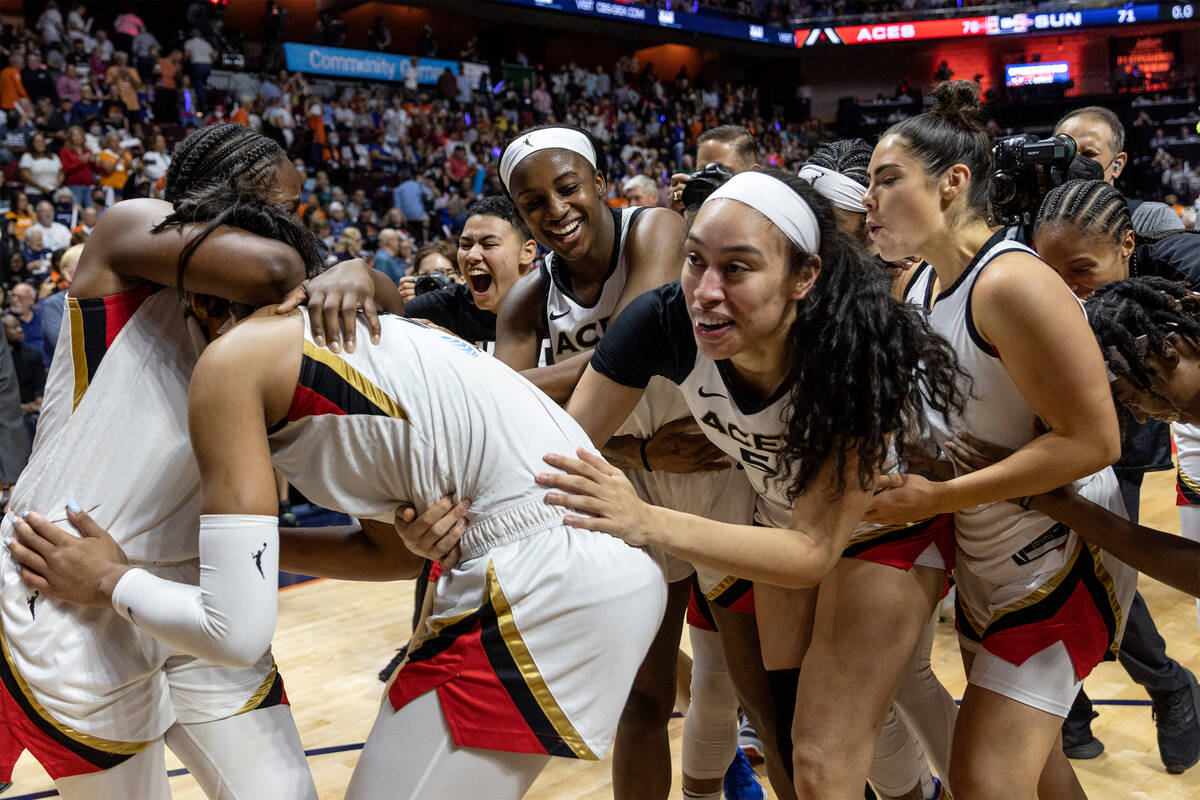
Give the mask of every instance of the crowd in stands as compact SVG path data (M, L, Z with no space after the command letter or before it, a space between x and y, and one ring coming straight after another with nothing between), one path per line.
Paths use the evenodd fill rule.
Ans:
M0 29L0 132L0 277L7 311L18 319L25 347L38 348L48 365L58 328L42 330L42 307L70 284L60 262L67 247L85 242L105 209L124 197L161 196L173 146L192 128L227 120L247 125L280 142L306 178L300 215L328 246L330 262L364 256L399 282L408 274L441 271L455 276L454 242L474 198L502 193L496 169L502 145L514 132L529 126L564 122L585 128L598 140L607 157L611 205L666 204L669 175L704 167L692 162L699 133L722 124L742 125L755 133L764 162L793 172L817 144L835 136L819 122L783 122L808 116L770 106L752 85L721 84L683 71L666 77L628 55L607 66L529 65L521 77L505 81L486 73L474 81L446 70L433 85L418 85L416 69L400 84L315 81L283 70L260 74L253 91L230 92L210 85L222 54L237 50L236 38L208 14L206 2L188 6L186 33L153 32L132 12L97 22L83 3L64 5L50 0L24 30ZM1183 205L1200 195L1200 167L1154 148L1164 131L1142 137L1155 118L1145 114L1130 140L1145 143L1164 190ZM706 3L754 13L791 13L793 2ZM270 23L279 13L270 2L263 28L266 65L281 39ZM313 35L315 41L338 41L345 28L326 14ZM386 48L393 34L378 20L369 37L374 47ZM445 56L428 27L421 34L420 53ZM459 56L471 59L473 40Z

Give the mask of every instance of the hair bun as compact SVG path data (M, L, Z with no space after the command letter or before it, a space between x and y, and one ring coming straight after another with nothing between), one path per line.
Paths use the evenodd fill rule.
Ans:
M930 113L961 128L973 131L985 130L984 110L975 83L964 80L940 82L934 89L935 103Z

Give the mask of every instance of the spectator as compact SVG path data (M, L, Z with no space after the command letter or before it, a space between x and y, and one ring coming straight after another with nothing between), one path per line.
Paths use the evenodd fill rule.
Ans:
M95 91L90 83L82 83L80 89L80 100L73 105L70 120L71 124L78 125L86 128L99 121L102 109L96 97Z
M145 29L145 25L142 19L132 12L126 12L117 16L113 25L113 45L115 50L131 52L133 39Z
M437 79L437 88L439 98L448 102L453 102L457 99L458 92L457 79L448 65Z
M7 347L0 347L0 512L7 512L11 489L26 464L30 450L30 441L26 431L20 399L20 388L11 349Z
M66 227L71 233L78 223L81 207L76 203L73 193L69 188L64 186L55 192L53 196L53 201L55 213L54 219Z
M192 82L195 92L198 109L204 109L207 104L207 83L213 67L213 58L215 51L211 44L201 36L198 29L193 28L190 36L184 44L184 50L190 64Z
M85 208L92 204L91 192L96 180L95 166L96 155L86 147L86 138L82 127L74 124L68 129L66 143L60 151L58 156L64 176L63 184L73 193L76 203Z
M51 251L66 248L70 246L71 231L68 227L55 220L55 208L52 202L48 200L41 200L36 207L36 222L29 228L26 238L31 234L40 234L45 248Z
M153 134L151 149L140 158L141 177L150 185L150 197L161 197L165 175L171 163L171 156L167 151L166 140L162 134Z
M80 222L72 231L72 238L75 239L81 233L86 237L91 235L98 221L98 211L96 206L90 204L84 207L80 217Z
M60 103L65 101L69 103L66 107L69 114L71 108L81 97L82 82L77 70L73 67L66 67L55 81L56 90Z
M14 52L9 57L9 66L0 71L0 109L7 111L15 109L25 116L32 116L33 106L28 93L22 81L21 70L24 60L21 54Z
M90 32L93 22L91 18L86 16L86 5L81 2L75 2L67 16L67 36L71 41L73 46L87 43L91 39Z
M372 264L373 268L387 275L394 283L398 284L400 280L407 272L410 265L399 258L401 234L392 228L384 228L379 232L377 249Z
M330 259L331 264L362 257L363 234L355 227L345 227L338 238Z
M59 157L47 149L45 135L39 132L31 138L29 150L20 158L19 165L21 178L25 185L24 191L34 203L44 198L50 197L63 183L64 173L62 164Z
M422 29L418 44L418 52L421 57L436 58L438 54L438 46L431 25L425 24Z
M119 51L114 54L115 63L105 72L104 85L105 89L119 97L125 108L127 115L136 120L140 120L141 113L138 92L141 87L141 79L136 70L128 65L128 53L124 51Z
M17 319L23 332L23 341L37 353L41 353L43 348L43 337L41 326L40 310L36 304L36 293L33 286L25 282L17 282L9 292L10 313Z
M66 36L66 32L64 20L55 0L48 0L45 9L38 19L35 27L40 31L43 45L47 47L61 46Z
M18 192L13 195L14 200L11 209L5 214L10 234L19 240L23 240L26 230L35 223L33 208L28 195L23 192Z
M39 53L35 51L29 51L25 58L25 66L21 73L21 82L29 97L35 98L42 97L50 97L52 101L57 102L57 96L54 79Z
M370 49L378 51L386 51L392 41L391 33L385 24L382 16L376 16L372 27L368 33L368 40Z
M106 190L106 195L113 197L114 201L122 198L133 167L133 157L122 145L121 134L113 130L103 137L103 147L96 161L100 186Z
M156 117L162 120L173 120L178 118L179 95L179 80L183 59L183 52L175 46L166 56L160 58L158 62L158 78L156 85L154 107Z
M418 67L419 58L413 57L408 71L403 75L403 82L405 90L405 99L410 102L415 102L418 98L418 88L419 84Z
M631 206L646 206L653 207L658 205L658 191L653 180L642 173L626 181L622 189L622 193Z
M22 326L13 314L6 312L3 316L4 333L14 362L20 395L20 406L28 441L32 442L43 397L46 372L43 362L42 354L24 342L24 332Z
M28 229L22 242L21 253L24 260L24 274L36 282L44 280L50 273L53 250L45 245L41 231L35 229L37 222Z
M95 31L95 45L92 52L93 59L97 60L99 63L93 66L93 71L99 73L103 71L103 66L112 60L115 48L106 31L102 29Z
M432 202L433 197L430 189L413 176L410 169L401 169L399 176L401 182L393 191L393 205L400 209L406 221L414 226L409 229L418 242L423 242L425 235L424 227L428 221L427 202Z
M341 234L351 225L346 216L343 203L337 201L333 201L328 204L330 232L335 241L339 241Z

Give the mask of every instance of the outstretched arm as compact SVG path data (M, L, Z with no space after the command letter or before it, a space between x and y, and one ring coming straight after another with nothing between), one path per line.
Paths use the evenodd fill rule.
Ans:
M681 558L751 580L792 588L815 586L835 564L867 506L871 493L858 487L857 460L847 457L843 489L837 490L837 470L833 460L822 469L811 488L795 501L789 529L723 523L645 503L639 498L626 477L595 454L580 450L575 458L557 454L546 455L545 461L563 472L539 474L538 483L560 490L547 495L547 502L578 512L563 519L570 526L609 533L637 546L656 545Z

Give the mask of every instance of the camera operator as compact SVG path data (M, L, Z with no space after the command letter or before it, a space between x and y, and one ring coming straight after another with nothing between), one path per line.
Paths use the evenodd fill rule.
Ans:
M415 296L405 301L405 316L426 319L489 351L494 348L497 312L505 296L517 280L528 272L537 253L537 246L525 224L507 198L492 195L471 204L455 253L458 269L467 283L449 282L437 288L423 286L422 281L444 278L444 273L436 272L401 279L401 293L405 292L404 281L412 281ZM435 256L418 254L415 271L428 268L443 259L440 250ZM448 243L440 243L441 247L449 248Z
M1090 106L1068 112L1056 124L1054 134L1067 134L1076 141L1079 154L1096 161L1103 167L1103 181L1113 185L1127 163L1128 155L1124 152L1125 130L1116 114L1105 107ZM1184 228L1182 221L1170 206L1160 202L1143 201L1126 198L1135 232L1141 234Z
M733 125L723 125L702 132L697 140L696 163L704 167L694 174L676 173L670 177L670 208L681 214L687 206L699 203L733 175L759 166L759 150L752 133L744 127ZM688 184L694 180L699 182L690 195L702 186L705 190L698 198L684 197ZM715 165L721 169L725 174L714 181L709 169Z

